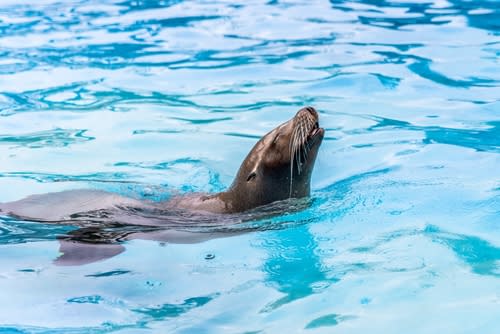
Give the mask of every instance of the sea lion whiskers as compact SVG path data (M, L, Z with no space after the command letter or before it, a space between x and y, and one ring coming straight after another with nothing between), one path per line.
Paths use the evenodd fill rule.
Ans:
M290 143L290 182L289 189L290 187L289 195L290 199L292 196L293 178L293 174L294 160L297 161L297 154L296 155L297 149L297 137L298 139L297 132L297 128L294 128L291 136ZM297 162L297 166L300 171L299 163Z
M294 163L296 163L298 175L302 174L302 166L307 162L309 151L312 149L308 140L309 134L315 126L316 120L310 113L298 115L296 119L297 122L293 129L289 146L290 154L290 172L289 197L292 197L293 193L293 173Z
M294 127L291 138L290 143L291 146L290 151L291 158L290 159L290 188L289 197L292 198L293 180L293 175L294 161L297 165L298 174L300 175L301 171L301 166L300 157L299 153L301 144L300 143L300 126L296 126L298 127Z

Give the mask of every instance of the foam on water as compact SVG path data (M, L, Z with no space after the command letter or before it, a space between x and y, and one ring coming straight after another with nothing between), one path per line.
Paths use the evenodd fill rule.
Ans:
M208 333L298 332L445 333L497 333L500 328L500 171L500 5L497 0L399 1L103 1L5 0L0 3L0 202L16 200L32 194L83 188L107 190L138 198L162 200L174 193L219 191L230 184L242 160L259 137L293 115L304 104L317 107L326 134L314 170L310 205L238 225L224 224L215 229L202 226L167 237L164 231L117 227L99 231L67 225L45 224L0 217L0 333L145 332ZM95 243L88 247L107 255L107 259L78 266L58 266L59 251L78 238Z

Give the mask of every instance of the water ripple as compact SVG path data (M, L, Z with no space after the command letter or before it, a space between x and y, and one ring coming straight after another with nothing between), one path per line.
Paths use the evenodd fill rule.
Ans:
M184 300L183 303L177 304L164 304L159 306L144 308L135 309L132 311L151 317L153 321L159 321L164 320L167 318L174 318L179 316L196 308L202 307L211 301L218 296L203 296L201 297L195 297Z
M85 182L116 182L125 183L134 182L133 180L129 180L134 177L126 173L115 172L111 173L98 173L74 175L48 173L26 172L7 172L3 173L0 173L0 178L19 178L33 180L42 183L65 182L81 181Z
M219 191L230 184L245 154L261 135L287 119L303 105L313 105L320 113L320 122L327 131L312 178L312 195L310 201L286 201L240 215L216 216L126 208L82 214L71 225L38 223L0 216L0 331L44 333L105 333L118 331L197 332L251 331L292 332L298 330L376 332L388 331L436 332L436 323L453 331L497 332L498 302L499 256L498 246L500 122L499 105L500 8L497 0L401 1L377 0L349 1L189 1L85 0L63 1L2 0L0 10L0 202L66 189L93 188L151 201L168 200L172 194ZM79 267L54 267L72 262ZM133 219L138 225L123 225Z
M85 135L86 130L56 129L44 131L26 134L10 135L0 135L0 144L10 145L14 147L21 146L31 148L56 147L65 147L74 144L87 142L95 139L95 137Z

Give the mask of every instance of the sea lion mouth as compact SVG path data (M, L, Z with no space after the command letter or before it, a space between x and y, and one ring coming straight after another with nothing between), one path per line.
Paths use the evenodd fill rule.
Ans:
M308 142L316 138L321 134L324 133L324 129L319 126L319 122L317 121L316 121L310 130L307 137L307 142Z

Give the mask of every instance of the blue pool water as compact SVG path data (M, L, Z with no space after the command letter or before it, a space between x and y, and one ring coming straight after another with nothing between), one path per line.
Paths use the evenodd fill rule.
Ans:
M82 188L107 190L139 198L164 199L173 193L219 191L230 184L242 159L260 136L289 118L304 104L317 107L326 134L313 174L311 207L256 223L253 229L244 233L230 226L215 238L193 243L161 243L146 237L122 242L125 251L108 259L79 266L60 266L53 262L60 255L58 238L72 232L75 227L28 222L0 216L0 332L5 333L392 333L500 333L500 1L492 0L242 1L108 1L1 0L0 5L0 203L35 194Z

